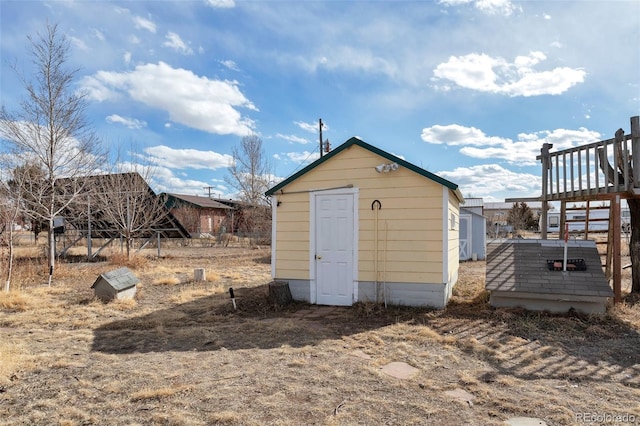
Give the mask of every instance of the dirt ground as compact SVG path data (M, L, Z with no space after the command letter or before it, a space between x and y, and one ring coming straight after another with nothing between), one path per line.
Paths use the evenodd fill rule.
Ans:
M270 277L269 250L187 247L164 252L162 258L149 257L131 267L141 281L135 301L104 304L94 299L90 286L99 274L115 268L110 262L62 264L51 288L31 284L0 298L0 425L214 425L341 425L350 424L498 425L513 417L538 417L550 425L640 423L640 304L629 300L601 316L559 315L490 308L483 290L485 262L463 262L452 302L444 311L362 304L347 308L327 308L297 302L282 309L268 305L266 294ZM402 380L385 374L383 367L392 362L403 362L417 369L411 377ZM194 268L205 268L207 281L193 282ZM233 309L228 292L229 286L235 289L237 310Z

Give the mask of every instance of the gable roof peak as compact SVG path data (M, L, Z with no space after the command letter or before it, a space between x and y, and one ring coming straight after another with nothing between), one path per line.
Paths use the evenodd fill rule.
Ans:
M347 149L355 145L398 164L416 173L440 184L452 190L460 201L465 200L458 188L458 185L417 166L405 160L367 143L355 136L353 136L345 142L326 154L265 192L266 197L272 195L303 175Z

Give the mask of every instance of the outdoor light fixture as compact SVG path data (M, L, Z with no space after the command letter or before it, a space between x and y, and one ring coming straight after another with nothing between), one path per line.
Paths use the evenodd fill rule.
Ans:
M398 164L394 162L394 163L385 164L381 164L375 167L376 172L381 173L387 173L390 171L394 171L398 169L399 165Z

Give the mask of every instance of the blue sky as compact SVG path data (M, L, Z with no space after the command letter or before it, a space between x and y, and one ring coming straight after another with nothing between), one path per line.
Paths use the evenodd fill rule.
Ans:
M506 197L528 197L540 195L540 165L534 160L544 142L553 143L556 150L608 138L621 126L629 133L629 118L640 113L640 1L539 1L513 2L504 0L381 1L235 1L231 0L165 1L0 1L1 102L13 110L25 94L9 64L13 63L30 73L27 35L43 31L47 22L57 25L72 43L70 66L79 68L77 87L88 91L88 117L101 140L112 147L133 144L155 164L154 190L206 196L208 186L216 196L231 197L234 191L224 180L232 149L246 133L260 135L275 176L282 180L318 157L318 118L327 125L322 134L335 147L354 136L458 184L463 195L501 202Z

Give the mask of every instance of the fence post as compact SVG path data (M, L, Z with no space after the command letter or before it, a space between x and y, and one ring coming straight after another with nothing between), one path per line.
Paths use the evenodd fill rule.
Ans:
M640 188L640 116L635 116L630 118L631 126L631 136L633 171L633 188Z
M553 147L553 145L548 143L544 143L541 149L542 175L542 211L542 215L540 224L541 230L541 238L547 240L547 215L548 207L547 203L548 187L548 171L550 166L549 163L549 149Z

